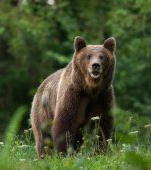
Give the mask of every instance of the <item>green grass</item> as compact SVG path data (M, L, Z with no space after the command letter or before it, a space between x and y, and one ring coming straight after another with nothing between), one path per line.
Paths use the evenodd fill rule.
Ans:
M108 151L105 155L101 154L97 155L92 155L90 146L84 146L78 153L71 155L64 156L58 155L54 152L49 156L42 160L38 160L35 149L35 144L31 139L32 133L31 129L25 131L21 137L16 135L21 118L26 109L22 107L17 110L15 115L8 129L4 143L0 143L0 170L47 170L147 170L151 169L151 125L145 126L144 122L147 121L142 121L136 125L135 121L139 122L134 115L132 117L127 113L127 118L121 119L118 114L118 121L123 120L125 124L116 123L117 125L114 135L114 140L108 140ZM121 110L117 112L123 113Z
M12 169L17 170L15 169L32 170L50 169L54 170L56 169L61 170L66 169L77 170L77 169L96 170L100 169L107 170L114 170L137 169L144 170L151 169L151 150L150 146L135 146L123 144L118 144L117 146L113 144L109 145L112 149L105 155L101 155L91 156L86 153L82 153L80 152L77 154L73 156L69 156L65 157L61 156L57 156L54 152L51 156L47 156L44 160L38 160L36 154L34 145L25 145L17 144L17 141L12 147L10 151L9 158L9 160L6 165L6 169Z

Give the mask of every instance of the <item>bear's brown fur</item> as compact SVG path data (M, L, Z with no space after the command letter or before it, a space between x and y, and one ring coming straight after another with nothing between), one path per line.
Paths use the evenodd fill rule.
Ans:
M67 150L67 140L66 136L69 135L70 139L70 145L74 148L76 148L76 141L82 141L82 135L80 129L88 125L91 132L94 128L93 122L90 124L92 117L99 116L100 118L100 130L97 135L102 136L102 131L106 140L110 137L113 125L113 116L110 112L113 106L114 101L114 97L112 83L114 74L115 66L115 53L116 43L115 39L111 37L105 41L103 45L86 45L86 41L82 38L78 36L74 41L74 46L75 50L72 61L64 68L52 74L42 83L34 97L31 112L31 121L35 139L37 151L39 157L43 156L45 152L44 145L50 146L50 140L52 140L54 148L59 152L65 153ZM100 136L100 142L102 139Z

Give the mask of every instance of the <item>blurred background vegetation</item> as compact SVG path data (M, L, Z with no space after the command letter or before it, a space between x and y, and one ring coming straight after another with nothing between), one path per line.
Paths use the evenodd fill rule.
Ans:
M119 0L108 0L104 1L100 0L82 0L54 0L47 2L47 0L0 0L0 123L0 134L3 133L13 115L14 111L20 106L25 105L28 109L26 114L22 123L22 128L27 128L29 125L28 121L29 117L31 104L35 91L42 81L50 74L56 70L65 66L71 60L73 52L73 40L75 36L79 35L85 38L89 44L95 44L102 43L107 37L114 36L117 40L117 68L114 83L116 102L118 115L117 122L117 127L122 129L129 119L126 114L135 115L134 119L140 122L148 123L151 115L151 28L151 0L127 0L123 1ZM137 126L137 121L135 126Z

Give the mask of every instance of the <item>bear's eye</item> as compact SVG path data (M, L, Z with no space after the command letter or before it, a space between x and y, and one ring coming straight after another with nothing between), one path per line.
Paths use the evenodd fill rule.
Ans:
M87 57L88 60L92 57L89 53L89 55Z
M107 57L105 56L100 56L101 61L106 61L107 59Z

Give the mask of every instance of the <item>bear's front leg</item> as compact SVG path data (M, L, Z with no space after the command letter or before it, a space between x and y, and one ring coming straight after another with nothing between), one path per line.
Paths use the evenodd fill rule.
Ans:
M113 113L114 97L114 93L112 85L110 88L104 91L101 95L101 110L102 114L101 112L100 128L100 144L102 147L102 151L103 149L105 153L106 152L107 146L107 140L110 138L113 131L114 118Z
M80 101L80 95L72 88L68 88L64 94L64 96L58 100L62 100L61 101L57 101L58 103L56 110L55 116L52 129L52 135L53 139L54 147L58 152L62 152L64 153L66 152L68 147L73 147L75 142L76 131L77 127L77 111Z
M114 98L114 93L112 85L111 87L103 92L101 96L101 110L102 112L100 124L101 126L106 140L110 138L111 136L111 135L113 128L114 119L113 114Z
M113 125L114 119L112 111L114 102L113 88L111 86L110 88L103 91L95 100L91 101L91 106L90 104L88 110L88 114L91 116L89 117L90 123L89 127L91 134L94 129L95 129L95 133L97 134L99 138L98 139L98 145L96 151L98 153L102 152L106 152L107 146L107 141L111 136L113 129ZM93 120L92 117L96 117L97 116L101 119L97 120ZM96 129L96 125L97 123L97 127Z

